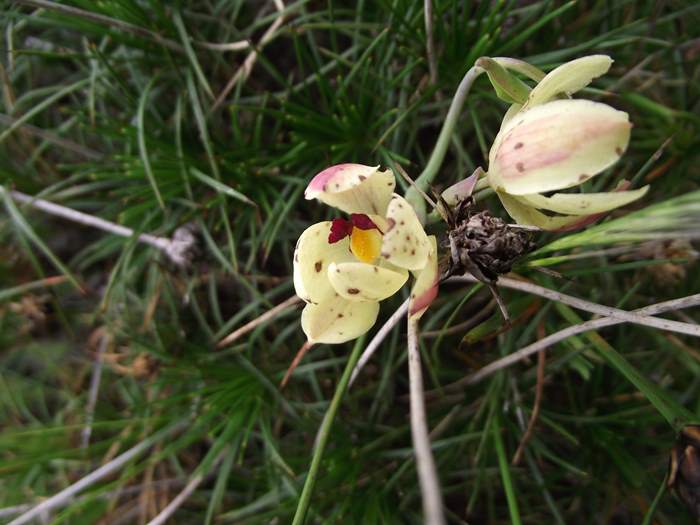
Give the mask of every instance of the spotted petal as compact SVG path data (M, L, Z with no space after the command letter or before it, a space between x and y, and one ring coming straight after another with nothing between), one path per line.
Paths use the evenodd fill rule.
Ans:
M387 225L383 239L381 255L385 260L396 266L410 270L422 269L426 264L431 247L426 234L412 206L403 198L398 195L394 194L389 204L387 212Z
M572 187L597 174L617 161L627 147L631 127L627 114L604 104L583 100L558 100L541 105L517 115L501 130L490 153L489 183L494 189L514 195L532 194Z
M335 292L327 276L328 267L333 262L341 262L355 260L350 251L350 239L346 238L329 245L328 238L332 224L329 220L311 225L300 236L295 249L293 266L294 274L294 284L297 295L305 301L318 304L335 296Z
M340 344L354 339L367 332L375 323L379 310L379 302L356 302L348 301L338 296L334 296L320 304L307 304L302 312L301 319L302 328L310 343Z
M436 236L428 236L431 248L427 263L423 269L417 273L415 282L411 292L409 306L409 314L412 318L419 319L438 295L439 274Z
M342 297L351 301L380 301L393 295L401 288L408 278L408 273L404 270L397 268L396 270L360 262L346 262L337 264L333 263L328 267L328 278L335 291Z
M395 178L391 170L380 171L378 167L373 167L357 164L339 164L328 168L317 174L311 181L305 191L305 199L317 199L326 204L348 213L384 215L388 204L395 187Z
M570 61L554 69L544 77L530 93L524 109L528 109L547 102L553 99L560 94L569 95L585 87L594 79L606 73L614 61L607 55L592 55Z
M555 194L550 197L546 197L538 194L516 197L522 202L533 207L567 215L585 215L606 212L616 208L624 206L642 197L647 192L649 187L645 187L631 191L573 194Z

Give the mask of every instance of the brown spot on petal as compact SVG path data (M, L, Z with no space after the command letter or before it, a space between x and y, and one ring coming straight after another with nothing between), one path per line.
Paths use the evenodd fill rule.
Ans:
M378 273L378 269L375 265L373 268L374 273Z
M525 167L523 163L522 162L518 162L516 165L516 169L520 172L522 173L525 169Z
M415 255L416 251L417 250L413 249L411 251L411 255Z
M410 235L406 235L405 238L406 241L410 241L411 237L410 239Z
M390 254L385 252L383 252L382 251L381 256L387 259L391 258L390 257Z
M521 148L525 145L521 142L519 142L514 145L514 149L516 149L516 150Z
M388 182L387 185L388 186L392 186L392 182Z
M366 180L367 177L363 175L359 175L359 177L358 177L360 181L362 181Z
M622 156L623 152L622 148L618 147L615 148L615 152L618 156Z
M398 208L403 208L403 207L402 203L399 203L397 204Z
M348 294L355 295L359 294L360 290L356 288L348 288L347 291Z
M403 220L401 220L399 224L403 226L404 224L405 226L405 221Z
M582 182L590 178L590 176L586 174L581 174L580 176L579 174L578 181L581 182Z
M323 266L322 261L317 261L315 264L315 270L317 273L321 271L322 267Z
M335 188L338 189L339 189L340 185L339 183L335 183Z
M337 318L342 318L345 316L341 313L340 312L337 316Z
M299 261L298 252L295 252L294 257L294 261L298 263Z

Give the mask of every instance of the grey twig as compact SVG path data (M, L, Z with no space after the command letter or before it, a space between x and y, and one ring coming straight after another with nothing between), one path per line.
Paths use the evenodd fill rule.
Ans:
M81 434L81 448L85 449L89 445L94 417L94 412L98 395L103 367L103 355L108 345L110 336L105 331L100 339L97 352L94 363L86 409L86 417L85 426Z
M348 385L351 386L359 373L382 343L389 333L398 323L408 310L409 300L407 299L392 315L374 336L363 352L354 368Z
M640 310L631 312L599 304L572 296L531 283L504 277L499 277L496 285L526 292L568 305L574 308L622 321L651 327L667 331L675 332L700 338L700 325L685 323L671 320L655 318L645 314ZM476 278L470 275L449 278L449 282L477 282Z
M231 78L218 96L210 109L210 113L213 113L224 101L239 80L245 81L250 74L257 60L259 50L263 47L275 37L278 29L283 23L285 19L284 12L285 7L282 0L274 0L275 5L278 12L278 16L262 36L257 46L248 55L242 65Z
M409 316L407 325L408 339L408 356L411 430L420 488L421 492L424 517L424 523L428 525L445 525L446 521L443 512L442 499L437 471L432 453L425 409L425 404L420 356L418 345L417 321Z
M436 85L438 80L437 71L436 55L433 34L433 17L432 0L424 0L424 12L426 35L427 56L428 60L430 79L432 85Z
M207 476L202 472L192 477L190 480L180 493L153 519L146 525L163 525L192 494ZM221 460L228 451L228 449L225 449L212 464L210 470L214 470L218 465Z
M426 397L431 398L441 395L446 391L455 391L480 382L498 371L508 367L571 336L588 331L622 323L626 321L618 318L604 317L574 325L561 330L485 366L475 373L468 375L457 381L447 385L438 391L427 392ZM700 305L700 293L682 298L656 304L636 310L632 313L645 316L653 315Z
M43 199L38 198L13 190L7 190L0 185L0 193L5 192L14 200L49 214L59 217L87 226L96 228L123 237L131 237L135 235L134 230L111 222ZM157 236L145 233L138 234L137 239L141 242L148 244L161 250L175 264L179 266L188 266L192 253L195 247L196 239L187 225L176 229L172 239Z
M235 330L216 344L217 348L221 348L230 344L245 334L251 331L261 324L275 317L285 311L296 306L301 300L298 296L294 295L251 321L243 326Z
M160 440L171 435L183 428L188 422L182 421L163 429L92 472L75 483L35 506L12 521L9 525L22 525L30 522L43 514L63 505L77 494L114 472L130 461L144 452Z

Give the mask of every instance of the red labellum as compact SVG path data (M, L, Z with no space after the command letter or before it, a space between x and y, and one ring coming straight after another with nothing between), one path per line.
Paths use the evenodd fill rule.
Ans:
M376 229L381 232L376 224L365 214L351 214L350 220L339 218L332 220L331 228L328 239L329 244L333 244L352 234L353 227L364 230Z
M365 214L351 214L350 221L354 227L362 230L379 229L375 223Z
M329 244L335 243L343 239L351 234L353 226L351 222L347 220L341 218L337 218L332 221L331 228L328 239Z

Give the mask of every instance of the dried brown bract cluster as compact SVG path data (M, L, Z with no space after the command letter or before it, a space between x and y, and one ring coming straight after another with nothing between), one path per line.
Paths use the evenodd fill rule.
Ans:
M495 297L504 316L508 321L508 316L503 303L494 286L499 275L510 272L513 264L521 257L534 250L536 246L532 238L532 229L509 225L501 219L492 215L488 210L471 214L472 198L468 197L460 201L455 208L451 209L442 203L446 211L448 226L448 238L446 244L450 254L448 267L444 276L459 275L469 272L476 278L488 285Z
M531 230L509 225L501 219L493 216L487 210L471 214L472 199L468 198L459 202L455 209L448 212L448 232L447 247L450 251L450 265L447 271L448 275L471 273L480 280L495 282L498 276L509 272L515 261L535 248Z
M700 425L687 425L682 430L672 451L669 467L668 486L673 487L678 495L686 504L694 517L700 518Z

